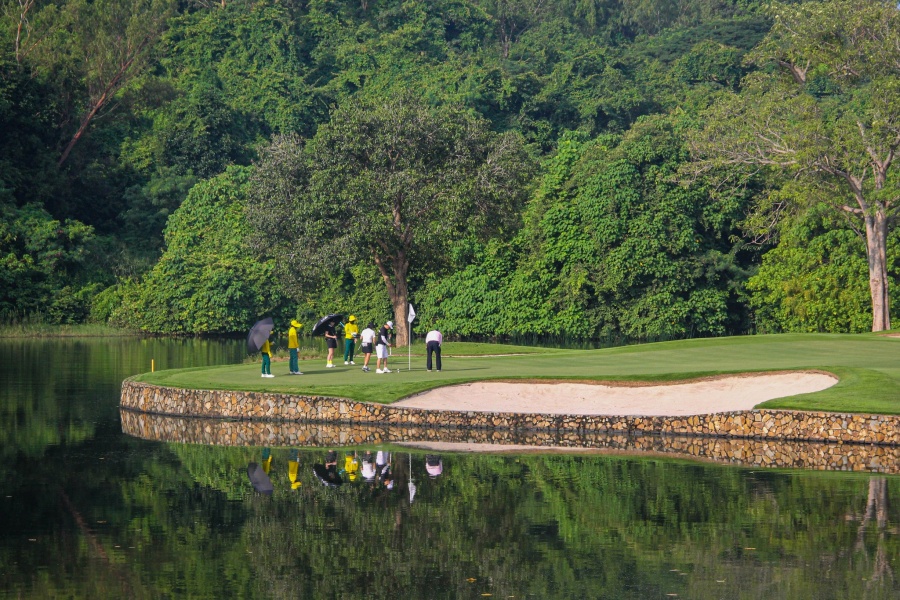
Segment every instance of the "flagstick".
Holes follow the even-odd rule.
[[[413,339],[412,323],[416,317],[416,313],[411,302],[408,306],[408,371],[411,371],[411,347]]]

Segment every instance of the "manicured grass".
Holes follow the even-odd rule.
[[[388,374],[375,374],[373,356],[371,373],[360,372],[361,361],[354,367],[345,367],[340,360],[336,369],[325,369],[324,360],[300,362],[304,376],[288,376],[286,362],[273,365],[274,379],[260,379],[258,364],[164,371],[138,376],[139,381],[175,387],[314,394],[388,403],[415,393],[445,385],[493,379],[642,380],[647,381],[670,381],[710,375],[759,371],[817,369],[831,372],[841,378],[840,383],[822,392],[778,399],[764,403],[764,407],[849,412],[900,414],[900,339],[873,334],[843,335],[817,334],[790,334],[687,340],[595,350],[532,349],[526,356],[510,350],[510,346],[446,344],[442,373],[426,372],[422,356],[413,356],[413,371],[407,371],[407,358],[403,347],[390,359],[390,367],[403,370]]]
[[[543,354],[549,353],[565,352],[565,350],[505,344],[458,342],[445,342],[442,347],[442,354],[444,358],[480,356],[505,355]],[[426,346],[422,341],[414,343],[410,352],[406,347],[391,349],[395,353],[391,360],[406,364],[408,354],[420,363],[426,352]],[[301,360],[314,360],[319,361],[324,355],[325,351],[320,348],[301,346],[298,355]],[[279,346],[273,358],[274,363],[288,360],[289,354],[286,348]],[[336,364],[343,364],[343,344],[335,352]],[[260,355],[256,354],[245,359],[244,363],[260,364]],[[356,357],[358,364],[362,365],[362,356],[357,349]],[[371,365],[375,364],[374,354]]]

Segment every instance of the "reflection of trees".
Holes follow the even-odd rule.
[[[887,504],[887,495],[900,489],[900,479],[882,478],[866,494],[859,477],[836,474],[757,472],[702,465],[602,457],[444,455],[445,473],[435,481],[424,475],[424,455],[412,455],[417,491],[413,504],[408,503],[409,461],[394,459],[395,488],[391,491],[359,482],[326,489],[313,477],[312,464],[321,462],[324,450],[299,453],[301,488],[291,491],[287,471],[288,449],[275,449],[271,477],[277,489],[272,497],[255,494],[246,478],[246,462],[259,458],[259,448],[225,448],[152,444],[119,437],[97,451],[111,463],[103,471],[74,459],[30,464],[34,486],[58,471],[68,474],[60,483],[95,540],[86,540],[55,493],[29,508],[13,506],[25,520],[72,523],[63,537],[45,539],[23,559],[0,547],[0,560],[11,566],[0,578],[2,589],[15,589],[42,565],[62,564],[61,574],[31,587],[33,597],[112,597],[126,588],[133,597],[389,598],[404,597],[458,598],[494,596],[647,598],[676,592],[680,597],[779,598],[896,598],[898,585],[886,574],[896,571],[900,544],[890,524],[897,523],[897,510]],[[863,522],[871,559],[842,549],[853,548]],[[871,581],[878,557],[887,565],[883,579]],[[93,543],[102,545],[109,562],[97,560]]]
[[[894,581],[894,574],[889,561],[886,548],[886,538],[888,522],[888,490],[887,479],[883,477],[873,477],[869,481],[866,507],[857,533],[856,548],[857,552],[861,552],[867,562],[871,562],[872,573],[869,583],[874,584],[883,580]],[[866,531],[871,526],[873,519],[876,527],[877,539],[874,559],[870,559],[870,555],[865,546]]]
[[[118,338],[0,339],[0,485],[4,504],[0,514],[0,590],[12,597],[55,598],[151,598],[184,596],[176,591],[192,589],[170,573],[186,574],[193,568],[197,575],[183,577],[227,597],[238,576],[225,583],[213,569],[221,567],[209,555],[226,555],[229,537],[214,529],[219,523],[233,523],[226,498],[214,489],[198,487],[166,448],[122,436],[117,420],[120,384],[124,377],[148,370],[151,358],[167,368],[237,361],[244,348],[242,342]],[[243,518],[243,509],[234,506],[237,519]],[[200,588],[200,598],[213,595]]]
[[[839,549],[853,544],[857,526],[838,517],[859,501],[859,478],[823,477],[817,474],[756,473],[733,469],[605,458],[449,456],[451,476],[434,481],[423,476],[422,456],[418,456],[417,500],[410,506],[403,461],[394,464],[399,487],[389,493],[356,483],[336,489],[323,488],[309,474],[299,492],[291,493],[282,472],[281,489],[270,502],[244,494],[248,517],[242,535],[258,595],[269,597],[344,597],[362,594],[374,598],[408,596],[457,598],[481,594],[551,597],[607,597],[638,598],[676,593],[694,597],[801,598],[837,597],[888,598],[897,593],[891,582],[864,583],[865,572]],[[311,463],[321,461],[321,452],[303,452],[301,473],[308,475]],[[897,561],[898,540],[886,537],[884,549],[887,562]],[[242,481],[218,484],[234,498]],[[275,458],[284,470],[286,455]]]

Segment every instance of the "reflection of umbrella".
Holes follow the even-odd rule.
[[[253,353],[259,351],[271,333],[274,328],[274,323],[272,318],[268,317],[255,323],[248,334],[247,341],[248,352]]]
[[[342,485],[343,481],[334,468],[327,468],[322,464],[314,464],[313,469],[314,473],[319,480],[325,485],[331,487],[336,487]]]
[[[248,477],[255,490],[263,494],[270,495],[273,493],[274,487],[269,477],[260,465],[252,461],[248,466]]]
[[[344,317],[340,314],[330,314],[321,318],[312,329],[312,335],[323,335],[327,328],[337,325]]]

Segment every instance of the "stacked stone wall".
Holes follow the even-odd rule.
[[[423,428],[527,432],[553,432],[560,439],[577,440],[596,433],[606,433],[630,435],[664,434],[694,437],[739,438],[850,443],[900,446],[900,416],[775,410],[753,410],[681,417],[608,416],[466,411],[438,411],[352,401],[338,398],[268,393],[168,388],[125,380],[122,387],[121,407],[128,410],[161,415],[274,422],[285,421],[307,421],[325,423],[382,425]]]

